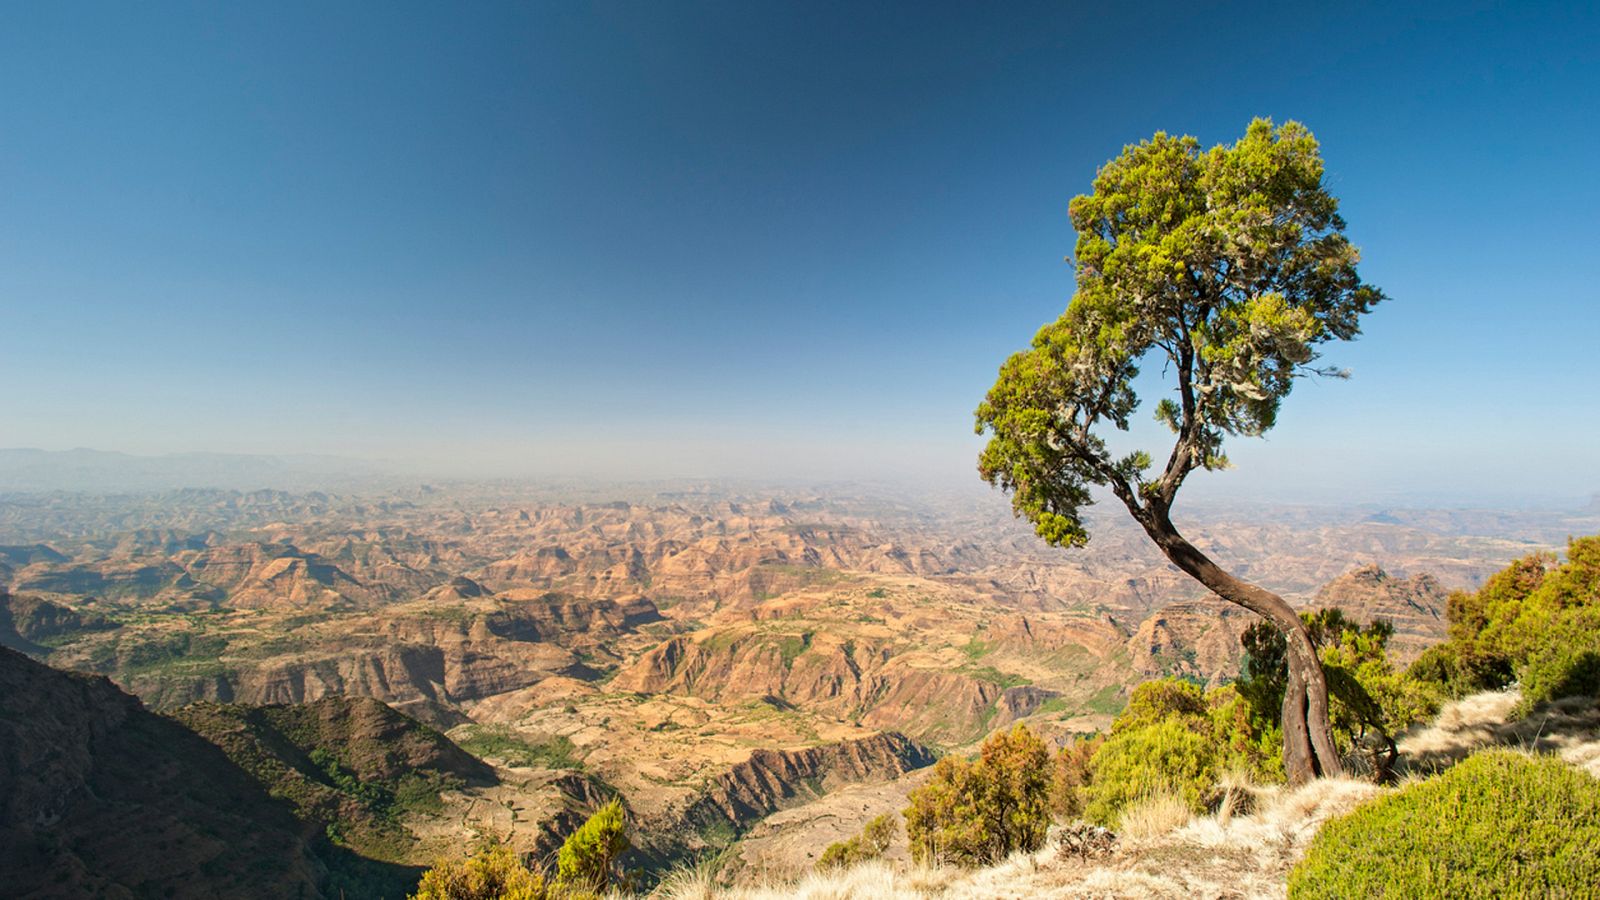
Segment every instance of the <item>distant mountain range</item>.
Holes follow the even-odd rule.
[[[398,476],[378,464],[338,457],[311,455],[280,456],[212,453],[192,453],[146,456],[81,448],[64,451],[17,448],[0,450],[0,491],[26,491],[134,492],[188,488],[215,488],[241,490],[272,488],[284,490],[345,489],[376,486],[395,482]]]

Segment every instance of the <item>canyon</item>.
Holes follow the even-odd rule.
[[[652,870],[737,846],[745,863],[774,854],[802,866],[792,834],[844,833],[896,803],[939,754],[965,751],[993,730],[1022,720],[1054,740],[1105,728],[1135,683],[1165,674],[1217,685],[1237,674],[1247,613],[1215,599],[1163,561],[1129,522],[1097,510],[1088,550],[1050,550],[1010,517],[997,496],[960,492],[906,496],[877,488],[760,489],[688,484],[577,497],[537,486],[462,483],[355,493],[195,490],[126,494],[0,494],[0,643],[58,668],[98,676],[103,703],[197,735],[326,830],[332,850],[297,839],[283,873],[327,871],[318,853],[355,853],[401,872],[483,835],[544,856],[597,805],[620,794],[636,824],[637,866]],[[1511,559],[1558,546],[1566,534],[1600,530],[1597,514],[1225,507],[1200,508],[1178,524],[1221,563],[1306,608],[1339,605],[1359,619],[1388,618],[1402,663],[1442,636],[1448,591],[1475,586]],[[105,700],[118,688],[139,700]]]

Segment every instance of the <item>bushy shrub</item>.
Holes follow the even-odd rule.
[[[618,861],[631,845],[626,835],[626,819],[620,799],[614,799],[599,809],[562,844],[557,857],[557,882],[562,888],[599,893],[619,882]]]
[[[553,900],[541,876],[529,870],[509,847],[502,845],[490,845],[467,859],[442,862],[425,872],[411,900]]]
[[[1180,798],[1194,811],[1202,810],[1209,799],[1218,777],[1217,754],[1211,741],[1182,719],[1175,718],[1112,735],[1092,758],[1089,767],[1089,783],[1085,792],[1085,813],[1089,819],[1111,827],[1119,827],[1121,812],[1131,804],[1160,795],[1173,795]]]
[[[1497,749],[1478,754],[1442,774],[1371,802],[1325,825],[1288,881],[1290,898],[1535,897],[1590,897],[1600,883],[1600,781],[1549,757],[1535,757]]]
[[[1413,679],[1436,684],[1455,694],[1502,687],[1520,680],[1525,708],[1546,700],[1567,696],[1600,694],[1600,535],[1569,540],[1566,563],[1560,564],[1550,554],[1535,554],[1518,560],[1490,578],[1478,592],[1455,592],[1448,601],[1449,641],[1422,655],[1408,672]]]
[[[865,825],[861,833],[845,841],[832,843],[825,849],[818,862],[818,869],[843,868],[879,858],[888,850],[898,829],[896,818],[893,814],[884,814],[874,818]]]
[[[1230,685],[1206,692],[1197,684],[1177,679],[1157,679],[1140,684],[1131,694],[1126,709],[1114,720],[1110,737],[1101,744],[1086,744],[1084,750],[1063,750],[1057,761],[1053,806],[1060,816],[1081,815],[1105,825],[1116,826],[1125,806],[1157,796],[1176,796],[1194,812],[1203,811],[1215,799],[1215,786],[1222,773],[1231,771],[1257,781],[1279,781],[1283,776],[1279,747],[1281,732],[1261,725],[1251,713],[1251,704]]]
[[[949,756],[939,761],[929,782],[912,792],[905,816],[913,857],[920,862],[950,862],[963,865],[987,865],[998,861],[1018,850],[1034,851],[1043,845],[1049,822],[1050,754],[1041,740],[1020,723],[1009,732],[996,733],[984,743],[976,763]]]
[[[1173,678],[1164,678],[1144,682],[1138,685],[1131,694],[1127,705],[1113,722],[1112,734],[1118,734],[1151,725],[1188,718],[1205,718],[1209,712],[1203,688],[1192,681]]]

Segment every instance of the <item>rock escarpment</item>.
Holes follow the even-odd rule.
[[[912,770],[930,765],[936,760],[931,750],[899,733],[883,733],[867,738],[799,750],[757,750],[746,760],[716,778],[683,812],[683,821],[702,835],[734,836],[769,814],[805,803],[846,784],[892,780]]]

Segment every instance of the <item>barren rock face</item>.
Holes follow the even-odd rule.
[[[935,760],[929,749],[896,733],[884,733],[868,738],[796,751],[757,750],[751,757],[717,778],[682,814],[684,825],[698,832],[726,830],[738,833],[774,812],[801,805],[847,784],[893,781],[908,772],[931,765]]]

